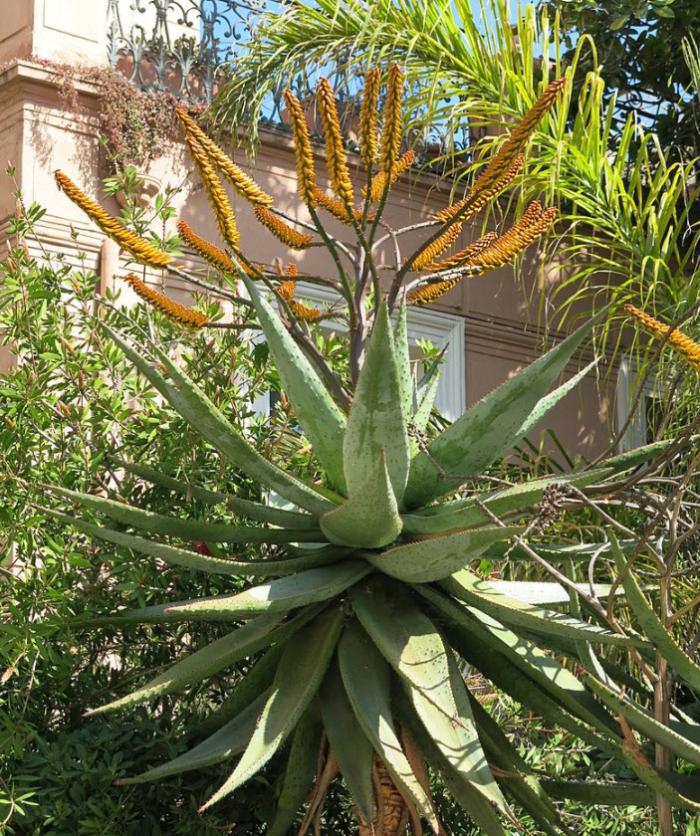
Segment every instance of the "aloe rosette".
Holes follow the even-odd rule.
[[[591,370],[589,365],[561,383],[562,374],[596,323],[591,320],[477,403],[440,433],[426,432],[437,389],[436,373],[417,384],[409,360],[405,302],[393,307],[392,293],[378,296],[349,403],[343,401],[302,348],[284,316],[261,289],[260,278],[229,241],[225,270],[235,267],[265,337],[291,407],[325,476],[325,484],[309,484],[264,458],[163,349],[146,341],[138,345],[105,321],[99,325],[162,397],[233,467],[286,501],[285,509],[181,483],[146,465],[122,462],[135,476],[229,510],[231,522],[181,519],[144,510],[113,499],[51,487],[53,494],[104,519],[101,524],[51,511],[90,536],[173,565],[209,573],[252,579],[244,591],[115,613],[111,620],[156,623],[214,621],[229,624],[231,630],[120,699],[95,709],[93,713],[125,709],[183,689],[248,658],[253,663],[206,725],[212,733],[183,754],[124,782],[147,781],[230,761],[232,771],[204,808],[233,792],[276,757],[288,759],[270,835],[285,835],[306,803],[300,833],[318,821],[329,782],[339,772],[351,797],[361,833],[443,832],[430,792],[426,764],[440,774],[447,789],[486,834],[505,834],[516,819],[511,804],[525,810],[544,834],[563,832],[555,800],[566,796],[624,804],[648,804],[658,791],[695,810],[697,806],[681,775],[658,773],[635,743],[632,728],[699,765],[700,745],[691,741],[689,720],[668,729],[620,692],[605,654],[615,648],[649,655],[652,644],[581,616],[575,586],[486,579],[476,571],[481,559],[527,561],[538,555],[557,565],[588,559],[595,548],[624,563],[625,543],[581,545],[528,542],[529,523],[552,486],[582,488],[633,468],[659,452],[658,444],[605,461],[595,468],[474,492],[485,469],[508,453]],[[550,780],[534,772],[464,681],[463,662],[521,704],[631,769],[639,782],[583,783]],[[259,558],[199,553],[179,543],[273,545]],[[349,203],[352,189],[339,147],[333,149],[337,193]],[[624,589],[653,628],[644,596],[628,576]],[[398,153],[392,138],[384,143],[385,181],[390,184]],[[505,176],[489,166],[479,187],[497,193]],[[505,146],[499,169],[509,173],[523,142]],[[589,672],[579,678],[560,659],[579,656]],[[300,177],[314,175],[305,150],[299,157]],[[458,204],[457,214],[483,202],[476,193]],[[668,639],[661,627],[649,635],[656,646]],[[325,114],[330,138],[337,135],[332,113]],[[313,201],[315,182],[301,190]],[[678,669],[699,681],[695,667]]]

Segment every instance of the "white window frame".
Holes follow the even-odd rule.
[[[616,386],[616,408],[617,428],[618,432],[627,422],[636,398],[637,402],[633,415],[618,444],[619,452],[624,452],[647,444],[647,431],[648,433],[646,402],[646,398],[659,398],[661,394],[661,389],[655,374],[648,374],[644,382],[641,395],[639,395],[640,373],[639,367],[636,361],[628,355],[623,355],[618,372]]]
[[[441,366],[436,402],[437,409],[447,420],[454,421],[464,412],[466,405],[465,320],[460,316],[419,307],[409,307],[407,321],[409,345],[415,345],[419,339],[428,339],[441,351],[445,349]],[[333,289],[299,281],[295,296],[312,304],[323,307],[338,302],[338,295]],[[258,414],[269,415],[270,407],[269,393],[265,393],[254,402],[253,409]],[[340,332],[347,331],[347,326],[343,321],[329,322],[321,327]]]

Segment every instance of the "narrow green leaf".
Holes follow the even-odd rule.
[[[469,478],[482,472],[485,467],[505,453],[522,437],[520,431],[530,415],[564,369],[567,363],[604,313],[606,308],[558,345],[475,404],[430,444],[429,453],[421,452],[412,460],[405,497],[405,506],[410,509],[421,506],[442,495],[453,492]],[[549,408],[555,404],[549,400]]]
[[[159,558],[172,565],[178,565],[194,570],[225,575],[268,577],[294,574],[301,570],[335,562],[336,558],[328,553],[275,561],[241,561],[204,555],[194,552],[92,524],[49,509],[43,509],[46,513],[90,535],[144,554]]]
[[[409,598],[386,586],[389,582],[376,583],[368,589],[355,588],[351,596],[353,610],[383,656],[409,686],[408,692],[413,705],[424,726],[451,766],[503,812],[507,812],[507,805],[494,779],[480,744],[468,698],[461,678],[455,676],[448,663],[448,650],[434,625]]]
[[[280,509],[257,502],[246,500],[217,491],[213,491],[172,478],[149,466],[116,459],[115,464],[143,479],[189,498],[191,497],[209,505],[224,505],[233,513],[253,520],[286,528],[301,529],[318,527],[316,519],[312,515]]]
[[[252,616],[259,613],[285,612],[309,604],[327,600],[338,595],[369,573],[372,569],[366,563],[358,561],[348,561],[333,566],[309,570],[263,584],[233,595],[226,595],[202,599],[183,605],[173,605],[166,608],[166,614],[179,614],[185,616],[205,616],[214,620],[229,620]]]
[[[535,427],[549,412],[558,403],[571,391],[578,385],[581,381],[597,364],[597,359],[590,363],[549,394],[539,400],[520,427],[517,433],[518,438],[525,438]]]
[[[353,498],[364,492],[369,481],[375,477],[377,460],[384,450],[387,471],[397,503],[401,504],[407,478],[409,462],[409,449],[406,425],[408,417],[403,413],[401,388],[395,348],[386,303],[382,303],[377,312],[365,359],[356,388],[343,443],[343,459],[349,496]]]
[[[368,481],[362,490],[355,493],[341,505],[322,516],[319,522],[322,532],[334,544],[364,548],[378,548],[394,541],[401,531],[402,524],[383,453],[381,450],[374,461],[373,470],[368,473]]]
[[[266,764],[284,742],[309,705],[320,685],[329,664],[340,634],[344,616],[341,608],[332,611],[327,610],[298,632],[289,642],[279,664],[271,692],[260,715],[258,722],[246,749],[232,774],[217,792],[202,806],[201,811],[207,809],[248,780]]]
[[[393,780],[401,790],[414,804],[420,815],[430,822],[434,832],[438,834],[438,825],[429,799],[413,772],[396,733],[391,708],[391,671],[374,644],[357,622],[352,622],[345,630],[339,644],[338,656],[341,673],[346,692],[359,723],[378,755],[384,762]]]
[[[505,627],[497,621],[479,610],[465,607],[437,590],[424,586],[417,586],[416,591],[429,601],[439,614],[469,633],[472,641],[504,657],[509,665],[520,670],[563,707],[602,732],[610,731],[617,735],[619,730],[615,722],[595,700],[582,683],[553,657],[545,653],[535,645]]]
[[[164,352],[152,347],[159,361],[166,369],[173,383],[169,383],[150,361],[140,354],[124,336],[104,323],[99,324],[126,356],[171,405],[204,439],[221,452],[223,456],[251,478],[260,482],[297,506],[317,515],[329,510],[332,504],[311,488],[266,460],[239,434],[221,412],[207,397],[170,359]]]
[[[587,674],[586,681],[591,689],[612,712],[625,718],[631,727],[642,733],[655,742],[665,747],[687,761],[700,767],[700,746],[680,734],[672,728],[659,722],[647,711],[639,707],[593,676]]]
[[[201,769],[222,762],[244,751],[253,734],[260,715],[269,697],[269,691],[264,691],[235,717],[212,735],[196,746],[179,756],[157,767],[151,769],[137,776],[120,780],[119,784],[136,784],[159,779],[195,769]]]
[[[633,573],[631,567],[627,567],[627,561],[612,530],[609,535],[617,570],[621,575],[621,581],[626,597],[626,601],[636,616],[645,635],[653,644],[686,683],[695,690],[700,690],[700,667],[682,649],[668,632],[648,602]]]
[[[571,800],[583,802],[587,804],[607,806],[655,806],[655,793],[648,787],[639,783],[617,781],[613,782],[591,781],[567,781],[548,779],[542,779],[542,785],[551,797],[558,800]]]
[[[624,646],[643,646],[647,643],[640,640],[613,633],[605,629],[554,611],[525,604],[495,590],[490,584],[464,568],[450,578],[440,582],[444,589],[453,596],[509,625],[519,626],[537,633],[552,634],[573,640]]]
[[[313,614],[313,609],[309,608],[295,618],[281,624],[283,614],[267,614],[252,620],[190,655],[127,696],[87,712],[91,715],[119,709],[131,705],[152,700],[165,694],[180,690],[193,683],[200,682],[217,672],[244,658],[254,655],[267,646],[285,641],[306,623]]]
[[[427,534],[443,533],[451,530],[468,528],[492,523],[492,518],[479,506],[485,506],[491,513],[500,518],[514,514],[527,512],[541,499],[546,489],[554,485],[572,484],[580,488],[597,482],[610,473],[609,469],[602,468],[582,473],[548,477],[519,484],[501,490],[485,493],[474,499],[459,500],[429,507],[411,514],[403,514],[404,531],[408,533]]]
[[[319,721],[318,708],[313,703],[303,714],[293,734],[287,765],[274,819],[267,830],[267,836],[285,836],[294,822],[297,812],[307,798],[316,773],[322,728]]]
[[[634,468],[646,462],[666,454],[671,448],[676,448],[679,452],[691,445],[697,444],[699,436],[694,435],[684,439],[670,439],[654,442],[618,455],[605,460],[604,464],[618,472]]]
[[[395,350],[397,374],[403,415],[408,417],[412,412],[413,390],[407,320],[407,307],[404,298],[399,304],[393,339]]]
[[[372,773],[374,752],[371,744],[357,720],[344,688],[337,662],[333,662],[326,676],[320,692],[321,714],[332,752],[337,760],[339,769],[347,788],[365,823],[371,822],[374,814],[374,795]]]
[[[409,582],[418,583],[425,583],[445,578],[477,558],[493,543],[500,540],[510,540],[514,535],[523,532],[523,527],[509,526],[478,528],[398,546],[378,553],[368,552],[365,556],[370,563],[387,575]]]
[[[343,471],[342,441],[346,426],[346,418],[328,392],[312,365],[292,337],[278,315],[249,278],[241,273],[241,278],[247,289],[258,316],[259,321],[283,383],[284,388],[301,426],[308,437],[319,460],[332,485],[345,494],[345,482]]]

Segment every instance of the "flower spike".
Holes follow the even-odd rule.
[[[327,165],[331,182],[336,193],[346,205],[352,206],[354,201],[354,192],[348,169],[347,162],[335,97],[327,79],[321,78],[317,87],[317,102],[326,141]]]
[[[461,220],[466,220],[478,213],[483,209],[502,191],[512,183],[524,165],[525,157],[522,153],[515,156],[509,167],[502,176],[498,177],[491,185],[477,188],[478,183],[473,186],[466,196],[459,201],[437,212],[435,216],[438,220],[446,221],[459,214]]]
[[[262,190],[255,181],[242,171],[216,143],[210,139],[183,107],[177,107],[175,113],[186,133],[194,138],[206,152],[214,164],[238,193],[242,197],[254,205],[271,206],[273,202],[273,198]]]
[[[112,216],[98,204],[81,191],[63,172],[57,170],[54,175],[59,188],[96,223],[98,227],[142,264],[158,268],[164,267],[173,262],[173,257],[163,252],[152,244],[128,229],[117,219]]]
[[[296,284],[297,268],[295,264],[288,264],[286,270],[286,274],[288,278],[278,284],[277,291],[281,298],[285,300],[290,310],[297,319],[308,322],[316,321],[323,316],[321,311],[294,300],[294,296],[296,291]]]
[[[200,328],[208,324],[208,318],[203,314],[172,300],[163,294],[150,287],[132,272],[123,278],[132,288],[139,297],[150,304],[171,320],[190,327]]]
[[[450,227],[425,248],[421,248],[415,257],[411,258],[409,265],[411,270],[416,271],[421,271],[433,263],[437,257],[455,243],[461,232],[462,223],[453,223]]]
[[[402,135],[402,114],[401,110],[402,100],[403,74],[398,64],[392,64],[389,69],[389,75],[384,112],[384,122],[382,136],[382,167],[385,173],[390,173],[398,159]]]
[[[406,297],[409,304],[422,305],[430,304],[443,296],[460,282],[464,278],[464,274],[463,274],[441,281],[437,281],[424,285],[409,292]]]
[[[256,206],[254,209],[254,213],[259,222],[262,224],[282,242],[292,249],[297,250],[302,250],[308,248],[313,242],[313,237],[307,234],[299,232],[286,223],[266,207]]]
[[[186,221],[180,220],[177,224],[177,228],[180,236],[184,242],[188,245],[210,264],[223,272],[235,274],[237,270],[229,257],[222,249],[195,233]]]
[[[628,303],[625,307],[625,311],[636,319],[648,333],[660,339],[666,339],[669,346],[687,361],[696,371],[700,372],[700,345],[682,332],[663,323]]]
[[[360,156],[367,169],[371,169],[378,155],[377,128],[377,112],[380,82],[380,69],[376,67],[368,71],[365,78],[364,93],[361,106],[360,117]]]
[[[497,232],[488,232],[482,237],[473,242],[463,249],[440,261],[431,263],[425,268],[426,272],[433,273],[462,266],[469,265],[476,256],[488,247],[492,245],[498,238]]]
[[[371,182],[370,191],[370,201],[374,203],[378,202],[381,198],[389,179],[389,185],[393,185],[399,177],[413,165],[416,157],[415,151],[411,149],[403,154],[391,169],[391,174],[387,175],[386,171],[381,171],[374,175]],[[366,196],[366,188],[363,188],[363,196]]]
[[[283,92],[293,137],[297,166],[297,190],[300,197],[308,206],[313,204],[316,182],[313,151],[307,123],[301,104],[292,91],[288,89]]]
[[[321,207],[331,214],[337,219],[343,223],[348,224],[354,220],[358,222],[362,220],[363,214],[362,210],[354,209],[351,216],[349,215],[345,204],[339,200],[329,195],[317,188],[314,193],[314,205]],[[367,220],[372,221],[374,216],[368,215]]]
[[[219,179],[204,148],[192,135],[188,134],[186,140],[192,156],[197,166],[202,181],[205,187],[209,200],[214,212],[221,237],[234,251],[238,251],[240,239],[233,209],[228,196]]]

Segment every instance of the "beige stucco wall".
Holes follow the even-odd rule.
[[[48,210],[41,224],[41,236],[51,249],[63,252],[68,260],[77,264],[78,247],[85,255],[86,266],[98,272],[111,262],[99,256],[105,238],[55,186],[52,172],[58,167],[116,214],[118,207],[101,193],[98,165],[97,119],[98,100],[93,89],[83,85],[79,113],[69,112],[57,94],[56,78],[50,70],[24,62],[0,74],[0,160],[11,160],[17,167],[17,179],[28,201],[36,200]],[[527,308],[528,282],[538,281],[537,261],[529,261],[525,286],[517,282],[510,268],[463,282],[434,307],[463,317],[465,331],[467,399],[470,404],[538,355],[541,337],[536,314]],[[553,427],[567,448],[592,456],[608,443],[610,432],[609,419],[613,412],[609,398],[601,398],[592,378],[558,406],[548,424]],[[278,208],[303,218],[306,211],[297,200],[293,150],[286,135],[266,133],[254,164],[248,164],[239,153],[236,160],[256,177],[261,186],[275,196]],[[204,193],[196,178],[190,177],[190,168],[183,147],[177,144],[148,171],[164,185],[185,184],[175,201],[179,212],[203,236],[217,240],[216,229]],[[248,204],[233,194],[243,246],[250,260],[271,264],[275,257],[296,260],[302,272],[328,274],[332,267],[321,248],[294,254],[257,223]],[[434,178],[410,175],[396,185],[389,198],[385,218],[395,228],[421,220],[448,202],[449,188]],[[0,190],[0,214],[3,218],[13,211],[12,184],[5,179]],[[463,231],[461,245],[465,245],[478,231],[474,227]],[[348,232],[333,220],[328,225],[341,236]],[[324,171],[323,151],[318,149],[317,171]],[[182,290],[177,281],[167,280],[172,293]],[[114,275],[105,275],[106,283],[120,282]],[[77,231],[77,242],[71,238],[71,226]],[[570,364],[569,373],[578,369],[578,362]],[[422,239],[415,233],[414,242]]]

